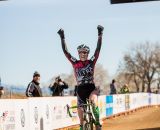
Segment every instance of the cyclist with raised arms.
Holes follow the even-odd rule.
[[[96,49],[94,55],[89,59],[88,60],[88,55],[90,51],[89,47],[83,44],[78,46],[77,48],[80,60],[78,60],[75,58],[68,52],[65,40],[64,30],[62,29],[59,30],[58,33],[60,35],[62,47],[64,53],[67,58],[71,63],[73,67],[77,83],[77,98],[78,106],[80,106],[85,103],[86,103],[86,99],[90,99],[95,105],[93,108],[93,112],[96,119],[95,126],[96,124],[96,130],[101,130],[101,125],[99,119],[99,110],[97,104],[98,95],[97,97],[98,92],[94,82],[94,68],[97,60],[99,56],[100,51],[102,42],[103,27],[99,25],[98,24],[97,30],[98,28],[98,40]],[[78,110],[78,114],[80,121],[80,130],[82,130],[83,118],[83,111],[82,107],[79,107]]]

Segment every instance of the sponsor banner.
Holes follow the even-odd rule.
[[[157,105],[160,105],[160,94],[157,95],[158,97]]]
[[[152,99],[151,94],[149,93],[133,93],[135,94],[130,94],[130,98],[129,96],[130,100],[130,109],[134,109],[142,106],[151,105]]]
[[[156,94],[157,98],[157,102],[156,105],[159,105],[159,94]]]
[[[104,118],[105,116],[106,118],[106,96],[99,96],[98,99],[98,105],[100,113],[100,119]]]
[[[136,98],[133,97],[134,94],[130,94],[130,109],[134,109],[135,105],[136,100],[135,102]]]
[[[152,92],[151,97],[152,100],[151,105],[157,105],[158,103],[158,94],[153,94]]]
[[[136,94],[137,98],[137,107],[140,107],[144,105],[142,105],[143,103],[143,99],[142,101],[143,93],[138,93]]]
[[[66,105],[68,104],[69,106],[73,106],[77,105],[77,101],[76,97],[53,97],[52,101],[50,103],[52,110],[52,114],[51,112],[52,118],[52,129],[62,128],[65,127],[77,124],[79,124],[78,116],[77,111],[77,109],[75,109],[71,110],[73,116],[72,118],[68,116],[70,115],[67,114],[67,109]]]
[[[52,110],[50,103],[50,101],[53,99],[50,97],[46,98],[42,98],[39,102],[40,104],[40,110],[41,108],[40,112],[41,110],[40,125],[40,130],[52,130],[51,123],[52,125],[51,114],[51,108]]]
[[[106,109],[106,116],[111,116],[113,113],[113,107],[110,107]]]
[[[134,109],[138,107],[138,103],[137,103],[139,99],[137,97],[141,96],[139,95],[138,95],[135,93],[131,94],[130,95],[130,109]]]
[[[151,93],[148,93],[148,97],[149,95],[148,100],[148,104],[151,105],[152,104]]]
[[[106,97],[106,103],[113,103],[113,96],[111,95],[107,96]]]
[[[113,96],[111,95],[107,96],[106,97],[106,116],[109,116],[113,114]]]
[[[0,130],[15,130],[15,122],[16,124],[15,119],[15,105],[13,101],[14,100],[8,100],[10,99],[2,100],[4,99],[0,100],[1,107],[0,108]]]
[[[125,110],[129,110],[130,108],[130,96],[131,95],[127,94],[125,96]]]
[[[27,99],[29,100],[29,114],[30,118],[29,116],[30,122],[30,130],[42,130],[43,128],[43,118],[42,105],[43,107],[42,100],[44,98],[31,98]]]
[[[126,111],[125,110],[125,95],[119,94],[115,95],[113,95],[113,114],[117,114],[118,113]]]
[[[72,119],[72,123],[75,124],[79,123],[79,120],[77,108],[73,108],[75,109],[71,109],[72,117],[73,115]],[[77,98],[71,98],[70,105],[71,106],[77,106]],[[66,116],[70,118],[68,115]]]
[[[148,93],[142,93],[141,97],[142,95],[141,101],[141,105],[145,106],[148,105]]]
[[[79,120],[77,110],[76,108],[71,110],[72,116],[73,116],[71,119],[67,113],[67,109],[66,105],[73,106],[77,105],[77,99],[76,97],[72,97],[66,96],[68,97],[49,97],[39,98],[17,99],[1,99],[0,102],[1,105],[0,110],[0,130],[50,130],[57,129],[73,125],[79,124]],[[98,99],[98,104],[100,112],[100,118],[101,118],[129,110],[148,105],[156,105],[160,104],[160,94],[137,93],[136,93],[132,94],[121,94],[105,96],[99,96]]]
[[[15,112],[15,130],[27,130],[31,129],[29,127],[29,113],[28,109],[29,111],[28,104],[28,100],[26,99],[16,99],[15,101],[14,99],[15,108],[14,106]]]
[[[63,102],[59,99],[52,97],[46,97],[42,98],[29,98],[29,108],[30,118],[29,116],[30,122],[30,130],[52,130],[59,127],[57,127],[57,124],[61,124],[55,121],[63,118],[62,116],[62,112],[63,110],[61,106],[62,106]],[[63,121],[62,124],[63,126]]]

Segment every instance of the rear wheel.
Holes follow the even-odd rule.
[[[87,123],[83,124],[83,130],[93,130],[93,124],[91,123]]]
[[[87,113],[84,117],[83,126],[83,130],[93,130],[93,119],[92,115],[88,113],[88,115]]]

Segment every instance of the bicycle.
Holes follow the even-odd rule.
[[[93,113],[92,108],[94,105],[88,98],[86,101],[87,103],[80,106],[72,106],[70,107],[67,103],[67,112],[70,117],[73,117],[70,110],[71,109],[82,107],[83,109],[83,125],[82,126],[83,130],[93,130],[95,124],[95,120],[96,121]]]

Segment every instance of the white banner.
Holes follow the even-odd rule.
[[[158,94],[151,94],[151,101],[152,99],[151,105],[157,105],[158,103]]]
[[[77,111],[77,109],[70,110],[74,113],[72,114],[74,114],[72,118],[71,119],[67,113],[67,110],[66,105],[68,104],[69,106],[73,106],[77,105],[77,101],[76,97],[56,97],[52,99],[50,103],[50,105],[52,109],[52,129],[62,128],[65,127],[77,124],[79,123]]]
[[[28,130],[30,129],[28,124],[30,123],[29,120],[29,115],[30,115],[28,110],[29,110],[28,100],[26,99],[17,99],[13,100],[13,101],[15,105],[14,104],[15,108],[14,106],[15,114],[15,130]]]
[[[119,95],[113,95],[113,114],[117,114],[118,113],[126,111],[125,110],[125,95],[121,94],[117,94]]]
[[[158,96],[158,100],[157,105],[160,105],[160,94],[156,95]]]
[[[130,95],[130,109],[134,109],[138,107],[139,107],[138,102],[139,99],[137,97],[141,96],[139,95],[138,95],[135,93],[131,94]]]
[[[72,110],[71,111],[71,112],[73,116],[71,119],[67,113],[67,110],[66,105],[72,106],[76,106],[77,104],[77,98],[75,97],[65,96],[67,97],[51,97],[20,99],[1,99],[0,102],[1,107],[0,108],[0,130],[52,130],[69,126],[79,124],[79,120],[77,110],[76,108]],[[132,93],[134,94],[122,94],[105,96],[99,96],[98,99],[98,104],[100,112],[100,118],[104,118],[111,115],[123,112],[140,107],[148,105],[160,105],[160,94],[137,93],[136,93]]]
[[[98,105],[100,113],[100,119],[107,117],[106,116],[106,96],[99,96],[98,99]]]
[[[43,115],[43,111],[42,107],[43,109],[43,105],[42,101],[43,101],[42,99],[44,98],[30,98],[28,99],[29,101],[29,112],[30,118],[29,116],[30,120],[30,130],[43,130],[43,123],[44,125],[43,120],[44,122]]]
[[[141,101],[140,105],[142,106],[146,106],[150,104],[148,104],[148,100],[149,96],[148,98],[148,93],[142,93],[142,95],[139,94],[140,97],[141,95]],[[137,96],[138,98],[138,95]]]
[[[0,100],[0,106],[1,104],[0,111],[0,130],[15,130],[15,107],[14,100],[10,100],[6,99],[7,100],[3,99],[5,100]]]

